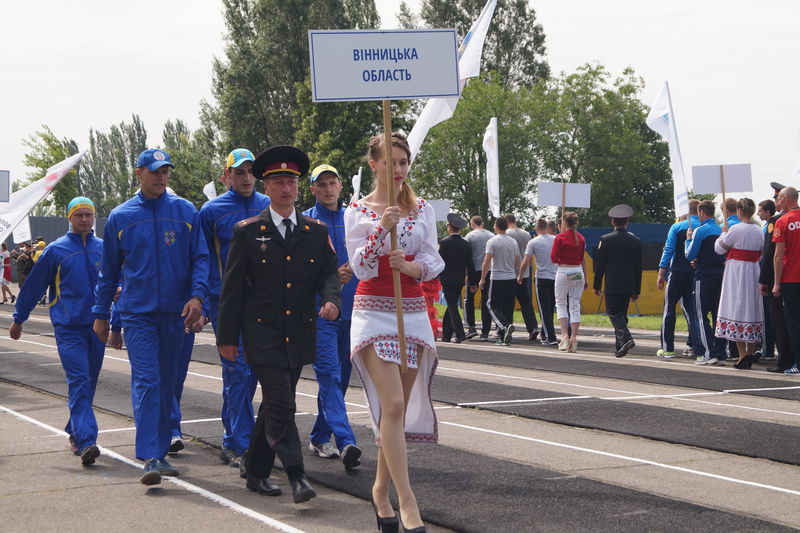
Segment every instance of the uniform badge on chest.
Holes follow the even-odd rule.
[[[262,236],[260,237],[255,237],[256,240],[261,242],[260,248],[262,252],[267,250],[267,246],[266,241],[272,240],[271,239],[271,237]]]

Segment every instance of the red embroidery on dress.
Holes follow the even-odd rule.
[[[394,312],[396,308],[394,297],[370,295],[356,295],[354,298],[353,309],[376,311]],[[428,312],[423,298],[403,298],[402,303],[403,312]]]

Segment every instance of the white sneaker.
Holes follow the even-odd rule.
[[[339,452],[330,442],[326,442],[317,444],[310,442],[308,448],[312,455],[316,455],[322,458],[334,458],[339,457]]]
[[[184,449],[184,443],[180,437],[173,436],[171,439],[171,443],[168,452],[170,454],[174,454],[179,452],[179,451]]]
[[[718,363],[718,359],[714,357],[715,358],[705,358],[697,360],[694,364],[699,365],[713,365]]]

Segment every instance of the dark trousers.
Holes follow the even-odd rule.
[[[664,295],[664,308],[662,316],[661,339],[661,348],[668,352],[675,352],[674,335],[676,318],[675,309],[676,304],[680,303],[687,321],[689,336],[688,345],[692,347],[692,342],[698,338],[695,330],[697,326],[696,315],[693,293],[693,273],[679,272],[670,272]]]
[[[481,292],[481,302],[480,306],[481,312],[481,335],[488,336],[491,328],[491,317],[487,303],[488,299],[490,273],[488,273],[484,282],[484,288]],[[469,330],[476,330],[474,297],[476,293],[467,291],[465,297],[465,317]]]
[[[506,328],[513,323],[513,312],[515,296],[516,279],[504,280],[491,280],[490,279],[488,303],[492,317],[501,335],[505,332]]]
[[[772,312],[770,308],[770,300],[771,296],[763,296],[764,322],[764,329],[763,327],[764,335],[763,342],[761,345],[761,350],[762,356],[767,357],[774,356],[776,342],[775,341],[775,333],[772,324]]]
[[[606,310],[615,332],[615,339],[616,350],[619,350],[624,344],[633,339],[628,328],[628,310],[631,294],[605,294]]]
[[[443,292],[447,306],[442,319],[442,341],[450,341],[454,335],[457,339],[465,339],[465,334],[461,317],[459,310],[459,302],[463,285],[443,285]]]
[[[262,400],[250,442],[246,466],[249,475],[256,477],[265,477],[270,476],[276,454],[281,461],[290,480],[298,479],[304,472],[302,450],[298,431],[295,421],[296,404],[295,399],[295,392],[302,368],[291,369],[257,365],[252,367],[261,386]]]
[[[701,355],[711,358],[716,358],[721,361],[726,359],[726,339],[715,337],[714,331],[717,318],[722,282],[722,275],[707,275],[700,279],[695,279],[694,295],[695,306],[699,311],[697,318],[698,324],[698,337],[694,349],[697,356]],[[708,314],[711,313],[711,322],[709,323]]]
[[[522,284],[515,284],[515,299],[520,303],[520,308],[527,331],[531,333],[538,328],[538,325],[535,313],[532,305],[530,277],[523,278]]]
[[[536,279],[535,284],[537,295],[537,302],[542,324],[541,340],[546,341],[556,341],[556,335],[553,321],[553,317],[555,306],[555,297],[554,288],[555,280],[549,279]]]
[[[794,365],[800,365],[800,282],[794,283],[781,283],[781,297],[783,305],[785,323],[789,338]]]
[[[784,314],[782,298],[773,296],[770,294],[767,298],[770,311],[771,322],[778,354],[778,358],[777,367],[782,370],[786,370],[794,364],[794,357],[785,319]],[[769,290],[773,288],[770,285]]]

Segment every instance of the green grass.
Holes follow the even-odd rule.
[[[629,315],[629,328],[652,330],[661,330],[661,315],[647,315],[635,316]],[[610,327],[611,323],[606,315],[598,314],[581,314],[581,325],[586,326],[593,326]],[[682,332],[687,332],[687,326],[683,317],[678,316],[676,320],[675,331]],[[514,311],[514,322],[519,324],[524,322],[520,311]],[[446,306],[439,304],[435,304],[439,312],[440,321]],[[476,308],[476,321],[480,322],[480,310]],[[554,318],[554,325],[558,328],[558,321]]]

